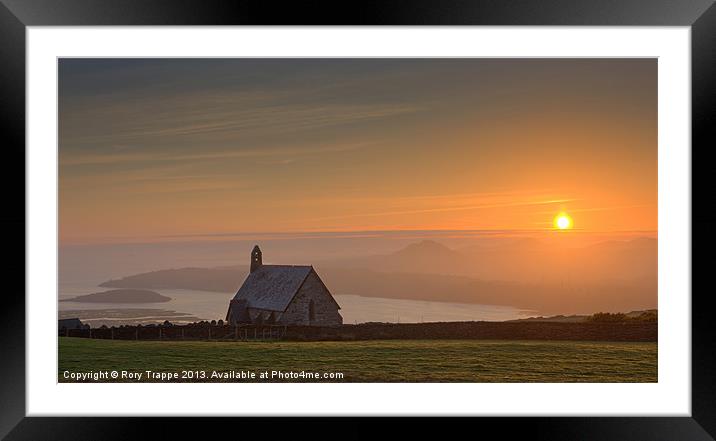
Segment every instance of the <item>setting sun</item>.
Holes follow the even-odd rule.
[[[555,229],[563,230],[570,229],[574,223],[571,218],[567,213],[562,212],[557,215],[554,220],[554,225]]]

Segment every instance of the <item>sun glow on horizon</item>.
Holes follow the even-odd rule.
[[[558,230],[567,230],[572,228],[573,224],[572,218],[565,212],[560,212],[554,219],[554,228]]]

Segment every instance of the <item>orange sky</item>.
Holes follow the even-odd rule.
[[[60,61],[60,243],[126,242],[206,234],[269,232],[395,230],[498,230],[527,231],[551,229],[553,217],[562,210],[570,214],[578,232],[655,232],[657,228],[657,153],[656,60],[487,60],[483,59],[431,60],[108,60],[66,59]]]

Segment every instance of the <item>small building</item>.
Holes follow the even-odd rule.
[[[256,244],[251,253],[251,265],[249,274],[229,304],[226,320],[229,324],[273,324],[288,325],[333,326],[342,325],[343,319],[339,312],[340,307],[312,266],[280,265],[263,265],[261,249]]]
[[[58,319],[58,331],[77,329],[88,329],[90,328],[89,324],[83,324],[79,318],[69,318],[65,319]]]

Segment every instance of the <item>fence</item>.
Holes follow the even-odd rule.
[[[60,329],[58,335],[65,337],[122,340],[235,340],[239,341],[276,340],[282,339],[286,333],[286,327],[277,325],[198,326],[180,325],[172,326],[132,326],[83,329]]]
[[[465,339],[615,341],[658,341],[658,323],[652,322],[599,323],[595,322],[563,323],[547,322],[436,322],[430,323],[393,324],[389,323],[369,323],[328,327],[310,326],[258,325],[213,325],[136,326],[107,328],[60,330],[59,336],[124,340],[188,340],[243,341],[278,340],[293,341],[330,341],[392,339]]]

